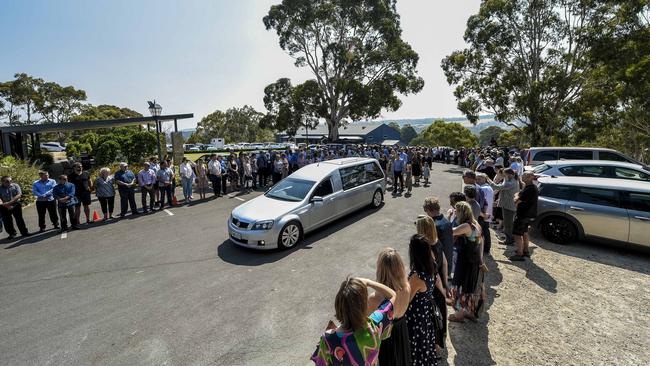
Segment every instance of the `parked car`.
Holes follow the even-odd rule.
[[[258,249],[289,248],[298,244],[305,234],[334,220],[368,205],[377,208],[381,206],[385,191],[384,174],[376,159],[347,158],[327,161],[308,165],[292,174],[275,185],[264,194],[240,205],[232,211],[228,223],[230,240],[237,245]]]
[[[44,150],[48,152],[61,152],[65,151],[65,147],[60,144],[61,143],[55,142],[41,142],[40,145],[41,150]]]
[[[586,238],[593,238],[645,246],[650,246],[650,208],[650,183],[640,181],[604,178],[569,177],[540,177],[538,181],[540,192],[536,224],[545,238],[554,243],[564,244]]]
[[[596,178],[611,178],[637,180],[650,182],[650,170],[647,170],[641,165],[622,162],[597,160],[555,160],[553,161],[547,161],[530,169],[534,172],[536,176],[576,176]]]
[[[532,147],[521,154],[526,166],[535,166],[541,164],[545,161],[556,160],[601,160],[625,162],[641,165],[645,165],[615,150],[603,148],[579,147]]]

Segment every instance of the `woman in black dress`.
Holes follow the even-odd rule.
[[[410,289],[403,262],[401,257],[395,249],[391,248],[385,248],[379,254],[376,269],[376,281],[392,289],[397,293],[393,305],[394,315],[390,337],[381,342],[378,359],[381,366],[411,366],[411,360],[410,348],[408,331],[405,313],[409,305],[410,297]],[[372,314],[385,299],[376,292],[368,299],[368,314]]]
[[[409,249],[410,269],[409,280],[411,301],[406,312],[406,316],[409,335],[412,365],[417,366],[424,366],[437,365],[435,349],[435,337],[433,299],[435,269],[434,262],[427,239],[420,235],[415,235],[410,240]]]
[[[424,236],[428,240],[431,251],[434,257],[434,263],[436,276],[435,287],[433,294],[436,305],[441,314],[442,326],[439,328],[435,322],[436,330],[435,338],[436,340],[436,351],[439,355],[441,349],[445,347],[447,328],[446,284],[447,282],[447,262],[443,250],[442,245],[438,240],[437,232],[435,223],[431,217],[425,215],[421,215],[416,222],[417,233]]]
[[[422,174],[422,158],[420,153],[418,152],[414,158],[413,160],[412,167],[412,172],[415,182],[415,186],[419,186],[420,178]]]

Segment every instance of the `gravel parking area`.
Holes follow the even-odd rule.
[[[427,195],[439,195],[445,204],[449,192],[460,189],[460,169],[450,165],[434,164],[432,187],[414,189],[412,198],[388,196],[381,210],[362,210],[308,236],[303,246],[289,251],[256,252],[235,247],[227,239],[226,221],[231,209],[260,193],[227,197],[175,208],[165,212],[94,226],[70,233],[65,240],[53,231],[12,243],[0,241],[0,365],[306,365],[322,330],[334,315],[334,296],[342,279],[348,274],[373,277],[377,252],[386,245],[395,247],[406,257],[407,238],[414,232],[413,224]],[[512,264],[503,253],[513,249],[493,243],[493,256],[489,261],[487,313],[477,323],[451,324],[448,342],[447,363],[455,365],[610,365],[650,365],[647,341],[650,335],[650,256],[644,252],[590,243],[577,243],[561,247],[533,236],[533,260]],[[25,215],[31,228],[35,227],[35,209],[28,208]]]

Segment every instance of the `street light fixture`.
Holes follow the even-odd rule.
[[[148,108],[151,114],[155,119],[157,139],[157,145],[159,161],[162,161],[163,158],[162,155],[160,143],[160,137],[161,127],[159,123],[158,118],[161,114],[163,108],[155,101],[148,101]]]

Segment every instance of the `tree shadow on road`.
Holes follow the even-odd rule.
[[[384,206],[383,202],[381,207],[377,209],[366,208],[355,212],[338,219],[333,222],[305,235],[303,242],[293,248],[286,250],[275,249],[264,251],[256,250],[252,248],[241,247],[236,245],[227,239],[220,244],[217,249],[217,255],[226,262],[237,265],[252,266],[257,266],[278,261],[296,251],[304,249],[309,249],[319,241],[357,222],[378,212]]]
[[[488,325],[490,317],[490,310],[495,298],[499,297],[496,288],[503,280],[503,276],[499,268],[499,264],[490,257],[485,257],[485,262],[488,267],[489,271],[486,275],[485,284],[487,295],[484,311],[477,322],[473,323],[468,321],[462,324],[449,322],[449,337],[454,347],[456,354],[453,361],[453,365],[461,366],[470,365],[495,365],[496,363],[492,358],[490,351],[488,342],[489,338],[489,332]],[[439,364],[446,365],[449,363],[444,361]],[[449,313],[452,314],[451,308]]]
[[[531,241],[537,246],[546,250],[582,259],[637,272],[648,275],[650,272],[650,250],[646,248],[629,245],[614,244],[606,242],[592,240],[579,242],[566,245],[554,244],[545,240],[538,232],[534,232]]]

